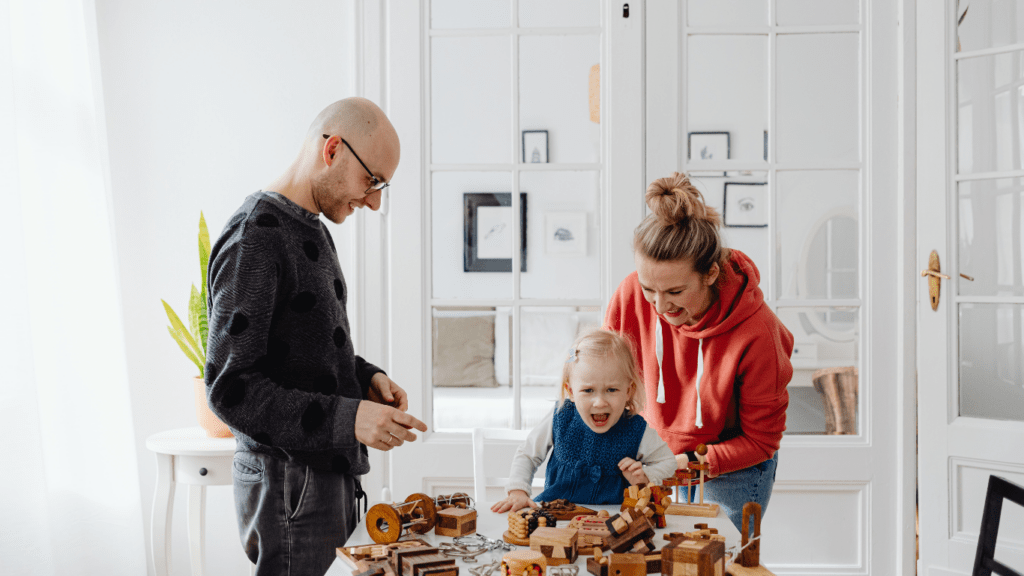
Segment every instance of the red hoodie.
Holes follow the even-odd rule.
[[[718,283],[719,296],[695,326],[674,326],[660,319],[653,306],[646,301],[635,271],[624,279],[612,297],[605,318],[605,327],[622,333],[632,339],[637,348],[637,359],[644,376],[646,391],[645,419],[677,454],[695,449],[699,443],[707,444],[711,477],[749,467],[770,459],[779,447],[785,426],[788,397],[787,386],[793,374],[790,358],[793,347],[793,336],[768,307],[758,286],[760,275],[753,262],[742,252],[733,249]],[[703,375],[699,386],[702,427],[697,426],[698,388],[696,384],[698,349],[703,349]],[[656,351],[658,322],[661,326],[664,353],[660,368]],[[664,383],[664,403],[657,402],[660,373]]]

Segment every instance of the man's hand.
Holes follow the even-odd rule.
[[[506,498],[494,504],[491,509],[494,513],[502,513],[512,511],[517,511],[521,509],[529,507],[536,508],[540,508],[540,506],[534,502],[526,492],[522,490],[511,490]]]
[[[408,410],[408,398],[407,393],[383,372],[377,372],[371,379],[370,387],[368,393],[369,400],[381,404],[391,406],[404,412]]]
[[[384,451],[388,451],[407,442],[413,441],[418,437],[409,430],[414,428],[423,432],[427,430],[426,425],[416,418],[396,408],[368,400],[360,401],[356,416],[355,429],[356,439],[367,446]]]
[[[631,485],[646,484],[650,482],[648,477],[642,468],[642,462],[626,457],[621,460],[618,465],[624,476]]]

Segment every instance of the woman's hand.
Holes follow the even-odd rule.
[[[624,476],[631,485],[646,484],[650,482],[649,478],[643,470],[641,462],[627,457],[621,460],[618,465]]]
[[[540,508],[540,506],[534,502],[526,492],[522,490],[511,490],[506,498],[494,504],[491,509],[494,513],[503,513],[511,511],[517,511],[521,509],[529,507],[536,508]]]
[[[688,469],[689,458],[685,452],[681,454],[676,454],[675,457],[677,464],[677,470],[682,469]]]

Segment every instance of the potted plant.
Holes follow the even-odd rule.
[[[207,291],[207,271],[211,247],[207,226],[202,211],[200,215],[198,241],[201,278],[201,287],[199,291],[193,283],[188,304],[188,328],[165,300],[161,300],[170,322],[168,331],[187,358],[197,366],[200,375],[194,377],[194,394],[197,417],[201,426],[209,437],[225,438],[233,436],[227,426],[212,412],[207,402],[205,380],[205,368],[208,332]]]

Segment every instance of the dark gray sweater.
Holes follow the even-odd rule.
[[[318,217],[277,193],[260,191],[248,196],[211,249],[208,279],[209,332],[206,371],[207,395],[211,408],[232,430],[243,448],[309,465],[315,469],[364,474],[370,470],[365,447],[354,438],[354,423],[359,402],[366,397],[372,375],[382,371],[354,354],[346,310],[347,290],[331,235]]]

